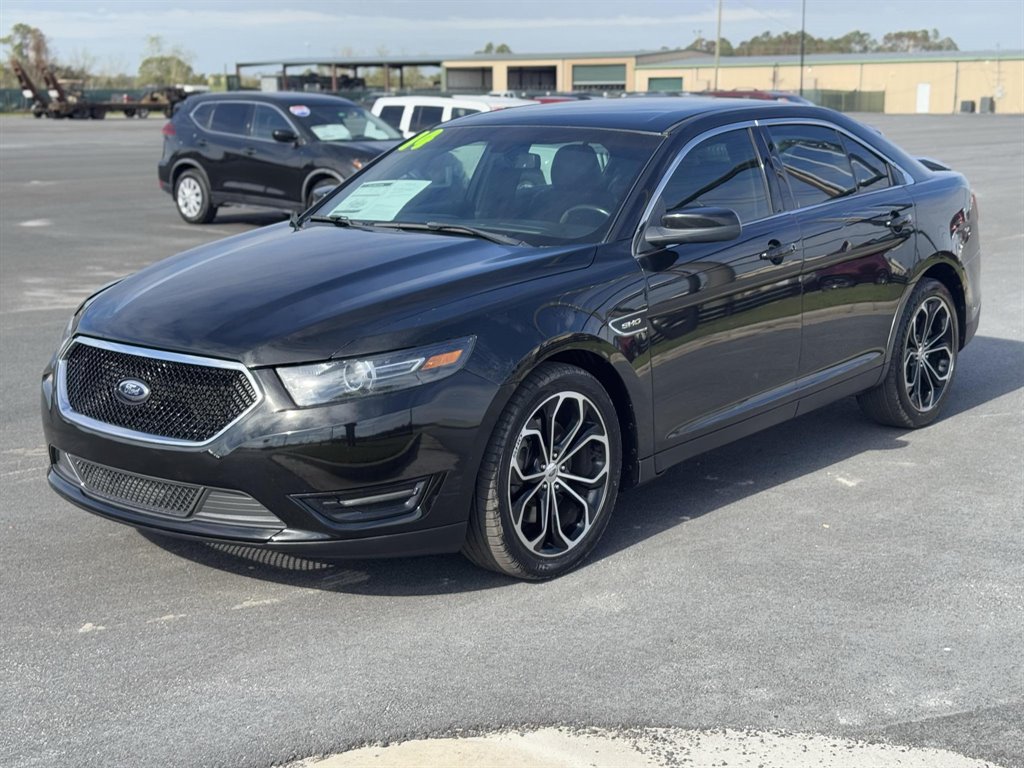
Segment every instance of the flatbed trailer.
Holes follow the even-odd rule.
[[[151,111],[160,111],[167,117],[171,116],[174,106],[188,95],[182,88],[174,87],[150,88],[138,100],[96,101],[85,98],[84,92],[70,92],[57,78],[49,67],[44,68],[43,75],[46,89],[41,89],[36,86],[18,59],[12,56],[10,62],[25,98],[32,100],[31,111],[35,118],[47,117],[54,119],[103,119],[109,112],[121,112],[127,117],[147,117]]]

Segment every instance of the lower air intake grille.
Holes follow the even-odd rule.
[[[71,456],[67,456],[85,491],[92,495],[130,509],[179,517],[186,517],[192,512],[203,491],[203,487],[160,480],[111,468]]]

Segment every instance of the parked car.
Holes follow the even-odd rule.
[[[792,92],[770,90],[766,91],[754,89],[746,90],[716,90],[703,92],[697,95],[719,98],[737,98],[784,102],[810,106],[814,105],[812,101]]]
[[[472,114],[529,105],[537,104],[537,101],[499,96],[417,96],[387,96],[378,98],[372,108],[372,112],[408,138],[424,130],[453,119]]]
[[[482,567],[530,580],[558,576],[583,561],[607,528],[619,489],[652,480],[689,457],[854,394],[869,417],[906,430],[933,423],[949,397],[960,349],[972,339],[980,317],[978,209],[966,179],[954,171],[930,169],[875,132],[841,114],[813,107],[676,98],[599,100],[473,115],[410,140],[357,174],[299,218],[201,246],[149,267],[94,294],[76,310],[42,379],[42,421],[50,458],[49,483],[61,496],[102,517],[160,533],[312,556],[365,557],[462,551]]]
[[[331,189],[395,144],[401,135],[368,111],[350,101],[329,95],[293,92],[232,92],[189,96],[163,128],[164,146],[157,170],[161,188],[172,196],[180,216],[190,223],[209,223],[220,206],[236,204],[266,206],[296,211],[304,209],[327,190]]]

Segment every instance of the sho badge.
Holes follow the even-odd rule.
[[[646,316],[646,310],[643,310],[609,321],[609,325],[615,333],[621,336],[632,336],[641,334],[647,330]]]
[[[150,397],[151,391],[148,385],[143,382],[136,379],[123,379],[116,385],[115,392],[117,397],[124,402],[130,404],[138,404],[146,401]]]

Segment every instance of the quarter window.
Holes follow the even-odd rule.
[[[419,106],[413,109],[410,125],[410,130],[414,132],[418,132],[442,122],[443,118],[443,107]]]
[[[842,138],[850,158],[859,191],[873,191],[891,186],[890,175],[888,164],[874,153],[858,142],[844,135]]]
[[[209,103],[204,103],[195,108],[191,113],[191,117],[196,124],[205,129],[209,127],[210,119],[213,113],[214,105]]]
[[[253,110],[252,104],[235,102],[220,102],[215,107],[212,120],[209,126],[210,130],[225,133],[243,135],[247,134]]]
[[[472,108],[458,107],[452,107],[452,119],[466,116],[472,114],[478,114],[481,110]]]
[[[256,105],[252,122],[251,135],[255,138],[273,140],[273,131],[278,130],[286,130],[294,133],[294,129],[283,115],[275,109],[264,105]]]
[[[813,125],[780,125],[768,127],[768,132],[776,151],[782,162],[789,185],[798,207],[806,207],[852,194],[858,189],[850,162],[838,133],[834,129]]]
[[[739,129],[710,137],[692,148],[682,159],[667,183],[661,199],[662,204],[659,215],[672,210],[700,207],[723,207],[733,209],[743,223],[754,221],[769,216],[772,211],[761,166],[749,132],[745,129]]]

